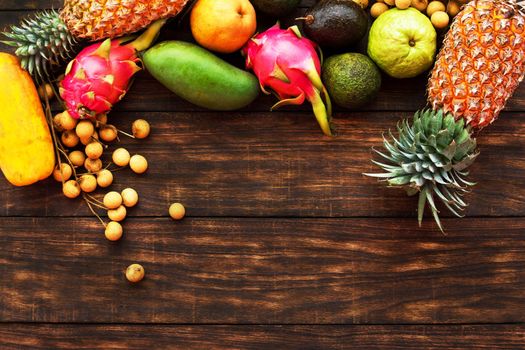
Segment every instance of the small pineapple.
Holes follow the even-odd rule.
[[[411,194],[419,193],[418,217],[421,225],[424,207],[428,202],[438,226],[442,229],[434,199],[438,197],[450,211],[459,216],[467,205],[460,196],[474,184],[466,180],[466,168],[477,158],[476,141],[471,137],[472,130],[484,128],[496,119],[510,97],[523,79],[525,72],[525,15],[522,6],[514,0],[471,0],[456,17],[445,39],[444,44],[438,56],[428,84],[428,100],[433,110],[416,114],[412,125],[406,121],[398,127],[399,139],[391,135],[392,141],[385,140],[386,153],[377,152],[391,164],[376,163],[387,173],[367,175],[386,179],[389,185],[403,187]]]
[[[22,67],[28,71],[39,83],[49,81],[53,70],[73,57],[77,50],[78,46],[78,40],[70,34],[66,26],[60,19],[57,12],[53,11],[48,11],[38,12],[34,17],[25,19],[17,26],[12,26],[9,32],[2,33],[9,39],[1,42],[16,48],[15,54],[19,57]]]
[[[462,118],[474,128],[482,128],[492,123],[497,117],[524,77],[525,69],[525,16],[521,7],[514,0],[474,0],[467,4],[455,19],[447,35],[428,84],[428,100],[433,109],[442,109],[447,113],[452,113],[456,119]]]

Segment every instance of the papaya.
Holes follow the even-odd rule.
[[[55,156],[53,142],[43,109],[35,85],[30,76],[20,65],[19,61],[15,56],[0,52],[0,169],[8,181],[15,186],[24,186],[33,184],[50,176],[55,168]]]
[[[144,55],[143,59],[146,69],[152,76],[177,95],[194,104],[211,110],[228,111],[239,109],[248,105],[259,95],[260,88],[257,78],[252,74],[236,67],[223,60],[201,47],[191,43],[179,41],[165,41],[148,50]]]

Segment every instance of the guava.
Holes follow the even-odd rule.
[[[414,77],[424,72],[430,68],[434,61],[436,50],[436,40],[437,34],[429,18],[416,9],[412,8],[401,10],[395,8],[385,12],[376,19],[370,29],[368,47],[367,51],[370,58],[386,73],[395,78],[409,78]]]

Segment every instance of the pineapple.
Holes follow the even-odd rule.
[[[384,139],[385,152],[377,152],[387,163],[373,162],[383,169],[386,173],[366,175],[384,179],[389,186],[404,187],[409,195],[419,194],[418,217],[421,225],[424,208],[428,204],[437,223],[443,231],[435,198],[439,199],[454,215],[461,216],[467,205],[461,196],[474,184],[467,180],[468,168],[477,156],[476,141],[472,136],[473,131],[481,129],[494,121],[524,77],[525,69],[525,17],[522,6],[513,0],[473,0],[465,6],[456,17],[445,39],[444,44],[438,56],[428,84],[428,101],[433,110],[416,114],[412,123],[405,121],[398,126],[398,138],[390,133],[390,140]]]
[[[40,83],[52,80],[51,72],[53,67],[60,66],[67,62],[76,51],[77,42],[83,39],[94,41],[107,38],[113,38],[132,33],[144,28],[158,19],[177,15],[184,7],[189,0],[65,0],[64,7],[60,13],[56,11],[46,11],[38,13],[34,18],[28,18],[22,21],[19,26],[13,26],[10,31],[3,34],[9,39],[3,42],[16,48],[16,54],[20,59],[23,67]]]
[[[475,0],[467,4],[455,19],[447,35],[443,46],[438,57],[428,85],[428,100],[433,109],[442,109],[447,113],[452,113],[456,119],[462,118],[474,128],[481,129],[494,121],[524,77],[525,67],[525,17],[522,8],[513,1],[505,0]]]

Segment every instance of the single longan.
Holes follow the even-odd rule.
[[[65,163],[61,163],[60,168],[60,170],[58,164],[55,168],[53,172],[53,176],[56,181],[60,182],[64,182],[70,179],[72,175],[72,169],[70,165]]]
[[[436,29],[442,29],[447,27],[449,23],[449,17],[447,13],[443,11],[437,11],[432,14],[431,19],[432,24],[433,24]]]
[[[99,172],[102,168],[103,165],[101,160],[99,159],[95,159],[86,158],[85,163],[84,161],[84,166],[87,171],[91,173],[95,173]]]
[[[105,229],[105,237],[110,241],[117,241],[122,237],[123,233],[123,229],[120,223],[114,221],[110,221],[112,222],[108,223]]]
[[[373,4],[370,10],[370,13],[372,17],[377,18],[382,14],[387,11],[388,11],[389,7],[384,3],[377,2]]]
[[[430,18],[435,12],[439,11],[441,11],[445,12],[445,6],[442,2],[438,1],[433,1],[429,3],[426,10],[427,12],[427,14]]]
[[[169,211],[169,213],[172,219],[177,220],[181,220],[185,215],[185,207],[180,203],[174,203],[170,206]]]
[[[78,150],[76,150],[69,153],[68,157],[71,163],[76,167],[78,167],[83,166],[85,161],[86,157],[84,153]]]
[[[146,158],[140,155],[133,155],[130,160],[129,164],[132,171],[138,174],[141,174],[147,171],[148,165]]]
[[[110,191],[112,192],[109,192],[104,196],[103,201],[104,206],[108,209],[117,209],[122,203],[122,197],[119,193],[115,191]]]
[[[55,97],[53,89],[51,85],[46,83],[47,84],[41,85],[37,89],[40,99],[45,100],[46,95],[49,101]]]
[[[99,159],[102,155],[104,150],[102,145],[97,141],[93,141],[86,146],[85,151],[86,155],[91,159]]]
[[[398,9],[403,10],[409,8],[411,4],[411,0],[395,0],[395,4]]]
[[[63,126],[62,125],[62,113],[57,113],[53,118],[53,124],[55,129],[59,131],[63,131],[65,130]]]
[[[143,279],[145,275],[145,271],[143,267],[141,265],[137,264],[133,264],[129,266],[128,266],[125,273],[126,277],[129,282],[135,283],[139,282]]]
[[[93,124],[90,120],[81,120],[77,125],[75,131],[77,135],[80,139],[86,139],[92,136],[95,130]]]
[[[109,209],[107,213],[110,220],[117,222],[123,221],[126,218],[127,212],[126,208],[122,205],[121,205],[116,209]]]
[[[113,175],[110,170],[105,169],[98,172],[97,177],[97,185],[103,188],[109,187],[112,183],[114,178],[113,179]]]
[[[68,111],[63,111],[65,112],[61,113],[61,123],[64,130],[71,130],[75,129],[78,123],[78,120],[74,118],[70,115]]]
[[[450,0],[447,5],[447,13],[452,17],[456,16],[460,11],[460,5],[455,1]]]
[[[71,130],[70,130],[63,132],[61,136],[61,141],[64,146],[70,148],[72,148],[78,145],[79,141],[79,139],[75,132]]]
[[[138,119],[133,122],[132,127],[132,134],[138,139],[142,139],[147,138],[150,133],[150,129],[151,131],[150,125],[146,120],[142,119]]]
[[[128,165],[130,161],[130,153],[124,148],[119,148],[114,151],[112,157],[113,163],[114,163],[118,166],[123,167]]]
[[[103,125],[107,124],[107,120],[108,120],[107,114],[98,114],[96,117],[97,126],[98,125]]]
[[[126,188],[121,192],[122,200],[123,198],[123,203],[127,208],[133,207],[138,203],[139,197],[137,191],[131,188]]]
[[[415,8],[420,11],[422,12],[426,10],[428,5],[428,0],[412,0],[411,3],[411,7]]]
[[[110,142],[114,141],[117,137],[118,132],[117,131],[116,127],[112,125],[103,125],[99,130],[99,135],[102,140],[106,142]]]
[[[80,142],[85,146],[87,146],[87,145],[95,140],[97,140],[99,139],[98,134],[96,131],[89,137],[84,138],[80,138]]]
[[[395,0],[384,0],[384,3],[390,6],[395,6]]]
[[[355,2],[359,5],[362,7],[360,8],[366,9],[368,7],[369,1],[367,0],[352,0]]]
[[[82,191],[86,193],[90,193],[95,191],[97,187],[97,182],[95,176],[90,174],[86,174],[86,175],[81,176],[79,180],[79,184]]]
[[[80,195],[81,191],[79,184],[74,180],[70,180],[66,182],[65,182],[63,186],[63,194],[68,198],[72,199],[76,198]]]

